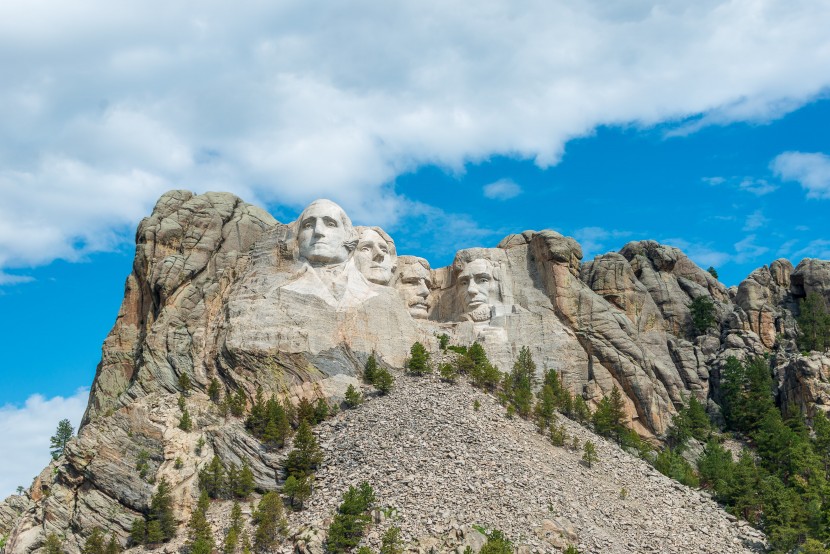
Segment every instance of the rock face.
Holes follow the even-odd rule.
[[[717,395],[719,369],[730,355],[742,358],[792,347],[799,299],[815,289],[830,299],[830,262],[806,260],[795,269],[784,259],[756,271],[735,290],[728,290],[677,249],[650,241],[635,242],[584,263],[578,242],[552,231],[527,231],[506,237],[496,247],[459,250],[451,266],[432,269],[426,260],[398,254],[391,236],[377,227],[355,227],[340,206],[328,201],[312,202],[295,222],[281,224],[264,211],[229,194],[172,191],[161,197],[151,215],[139,224],[133,273],[127,279],[123,304],[104,347],[81,430],[62,457],[38,476],[25,499],[0,503],[0,523],[10,530],[7,552],[35,552],[51,531],[63,533],[67,551],[77,552],[91,527],[105,525],[124,539],[134,517],[146,510],[153,488],[149,481],[165,477],[172,483],[178,516],[185,522],[193,505],[197,470],[215,454],[227,464],[249,462],[261,490],[276,488],[280,461],[243,430],[240,419],[218,416],[206,392],[214,380],[223,394],[252,400],[258,392],[290,399],[341,399],[372,353],[387,367],[401,368],[416,340],[437,356],[440,334],[456,345],[482,344],[491,360],[503,372],[509,371],[522,346],[529,346],[540,375],[549,368],[558,371],[571,391],[595,403],[616,386],[622,391],[632,426],[644,436],[659,439],[679,406],[692,394],[704,401]],[[781,355],[782,398],[809,409],[825,401],[826,361]],[[693,336],[689,303],[704,295],[715,305],[717,327],[702,336]],[[193,385],[186,402],[197,432],[178,430],[180,381],[184,375]]]

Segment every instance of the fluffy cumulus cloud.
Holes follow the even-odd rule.
[[[771,166],[776,175],[786,181],[797,181],[807,192],[807,198],[830,199],[830,156],[820,153],[784,152],[774,159]]]
[[[39,395],[32,395],[22,407],[8,405],[0,407],[0,443],[7,449],[7,453],[0,457],[0,498],[4,498],[15,491],[18,486],[28,488],[34,477],[50,462],[50,437],[55,433],[59,420],[69,419],[76,431],[83,414],[89,393],[88,389],[79,389],[73,396],[47,399]]]
[[[116,8],[102,0],[6,0],[0,4],[0,55],[4,61],[0,92],[0,268],[21,267],[113,247],[128,234],[163,190],[175,187],[235,191],[251,201],[299,206],[314,197],[331,197],[356,216],[379,214],[390,227],[405,216],[407,200],[394,192],[394,178],[427,163],[454,171],[498,153],[532,161],[544,167],[558,162],[569,139],[588,134],[598,125],[676,123],[680,133],[737,120],[768,120],[804,104],[830,85],[830,6],[810,0],[599,1],[535,0],[519,4],[505,0],[460,3],[436,1],[322,3],[291,0],[229,4],[213,1],[124,0]],[[828,187],[804,174],[802,182],[817,196],[828,194]]]
[[[505,200],[513,198],[519,195],[522,191],[519,185],[509,179],[502,179],[488,184],[483,187],[483,190],[485,197],[497,200]]]

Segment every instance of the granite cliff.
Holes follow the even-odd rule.
[[[808,413],[830,406],[830,358],[817,354],[802,356],[795,347],[798,300],[815,291],[830,301],[830,262],[807,258],[796,267],[782,259],[755,271],[737,287],[726,288],[677,249],[650,241],[629,242],[621,250],[583,262],[579,243],[554,231],[527,231],[505,237],[496,247],[462,249],[449,267],[431,268],[425,259],[397,254],[392,237],[377,227],[355,227],[340,207],[326,200],[312,203],[295,222],[287,224],[229,194],[170,191],[137,228],[135,261],[115,325],[105,342],[82,427],[63,455],[37,477],[26,495],[0,503],[0,533],[9,533],[6,552],[36,552],[51,531],[63,534],[67,551],[78,552],[92,527],[108,528],[125,540],[133,519],[147,507],[155,481],[165,476],[172,485],[180,521],[186,521],[196,501],[197,471],[215,454],[226,463],[249,463],[260,491],[278,487],[282,454],[266,449],[245,430],[241,419],[217,413],[207,395],[209,383],[219,381],[223,394],[253,399],[258,389],[298,402],[300,398],[340,401],[349,385],[358,386],[362,368],[372,352],[387,368],[402,368],[412,343],[419,341],[438,358],[441,334],[458,346],[480,342],[498,369],[508,371],[522,346],[528,346],[539,370],[557,369],[568,388],[592,404],[617,387],[622,393],[631,426],[647,439],[659,442],[677,409],[692,395],[717,412],[719,371],[728,357],[770,356],[778,374],[780,402],[798,405]],[[597,526],[595,514],[584,513],[570,526],[591,551],[639,551],[640,546],[610,547],[618,541],[649,544],[645,534],[635,540],[624,525]],[[555,472],[558,453],[537,445],[518,446],[505,437],[522,470],[510,479],[532,479],[536,472]],[[412,538],[454,533],[471,524],[443,498],[440,527],[413,506]],[[353,414],[343,414],[319,432],[329,442],[329,473],[345,472],[336,454],[337,444],[357,433]],[[702,336],[694,334],[689,304],[699,296],[712,300],[717,324]],[[711,506],[712,518],[737,553],[758,541]],[[195,431],[178,429],[180,376],[194,384],[188,401]],[[538,536],[548,518],[529,512],[524,520],[509,523],[515,532]],[[701,499],[687,496],[667,497],[678,518],[691,517]],[[397,409],[402,419],[418,417],[414,389]],[[467,450],[498,448],[502,440],[494,435],[486,442],[459,439]],[[405,496],[391,479],[382,494]],[[459,450],[451,436],[433,448]],[[671,532],[664,522],[651,521],[655,534]],[[136,468],[139,455],[150,456],[142,476]],[[396,412],[376,412],[371,416],[388,422]],[[344,478],[319,494],[340,492]],[[332,501],[324,495],[313,501],[312,508]],[[517,422],[505,436],[522,435]],[[537,549],[558,547],[539,539]],[[450,416],[461,436],[465,425]],[[531,497],[536,491],[527,483],[521,488]],[[628,456],[607,446],[609,456]],[[200,438],[207,444],[194,454]],[[357,457],[347,461],[356,472]]]

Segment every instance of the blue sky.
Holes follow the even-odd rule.
[[[62,416],[78,421],[106,334],[114,321],[132,261],[134,228],[164,190],[229,190],[288,222],[312,199],[326,196],[342,204],[358,224],[380,224],[394,236],[400,253],[423,255],[435,266],[446,265],[458,248],[495,244],[508,233],[549,227],[579,239],[588,258],[643,238],[678,245],[702,267],[715,266],[725,284],[734,286],[752,270],[777,258],[830,257],[830,133],[830,5],[812,1],[751,0],[572,2],[486,0],[474,3],[357,1],[345,8],[295,1],[238,3],[126,1],[115,12],[103,1],[10,0],[0,5],[0,118],[0,344],[5,387],[0,391],[0,441],[29,444],[0,468],[0,495],[24,483],[48,460],[48,436]]]

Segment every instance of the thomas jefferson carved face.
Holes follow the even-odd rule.
[[[458,278],[458,285],[462,293],[466,312],[469,317],[475,321],[485,321],[490,319],[490,306],[499,302],[498,293],[498,283],[494,277],[494,270],[490,261],[483,259],[476,259],[466,264]]]
[[[360,272],[371,282],[382,285],[388,285],[391,281],[397,258],[396,258],[393,245],[374,229],[368,228],[362,230],[354,255],[355,264]]]
[[[429,296],[430,288],[432,284],[430,271],[428,267],[418,260],[406,262],[399,269],[399,278],[397,284],[397,288],[401,296],[405,302],[411,316],[417,319],[427,319],[431,305],[429,301]]]
[[[297,240],[299,248],[299,256],[305,259],[314,267],[341,263],[348,259],[351,250],[350,243],[353,247],[354,231],[350,220],[340,206],[328,200],[317,200],[311,204],[304,210],[299,219]]]

